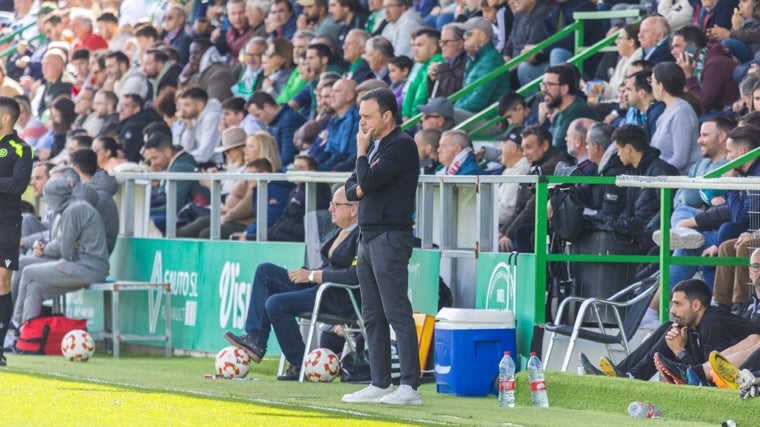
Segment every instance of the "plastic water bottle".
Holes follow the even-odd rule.
[[[662,414],[658,406],[648,402],[640,402],[636,401],[629,404],[628,409],[628,413],[630,417],[635,418],[661,418]]]
[[[530,358],[527,364],[527,369],[529,377],[531,392],[531,402],[533,407],[549,407],[549,402],[544,377],[543,364],[535,352],[530,352]]]
[[[509,351],[505,351],[504,355],[499,364],[499,387],[498,402],[500,407],[515,407],[515,393],[514,389],[515,371],[515,364],[511,356]]]

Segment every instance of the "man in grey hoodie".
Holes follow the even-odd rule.
[[[18,298],[15,306],[13,318],[19,324],[29,319],[40,315],[43,301],[83,287],[91,283],[104,281],[110,271],[104,226],[96,210],[88,203],[77,199],[73,194],[72,189],[65,179],[52,179],[44,186],[43,193],[47,204],[55,211],[60,213],[59,234],[47,244],[35,244],[35,255],[45,255],[50,258],[58,257],[58,260],[26,266],[22,273]]]
[[[115,178],[110,175],[105,171],[97,168],[97,155],[90,149],[83,149],[75,152],[70,155],[70,159],[72,167],[78,174],[83,184],[93,189],[97,192],[98,198],[97,204],[93,205],[97,210],[104,225],[105,229],[108,252],[110,254],[113,250],[119,230],[119,214],[117,206],[113,199],[114,194],[118,191],[118,184]]]

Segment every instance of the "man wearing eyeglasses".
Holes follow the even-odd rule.
[[[190,33],[186,31],[185,27],[186,21],[186,13],[182,5],[178,3],[175,3],[170,5],[166,13],[163,18],[162,27],[164,31],[162,39],[165,44],[175,47],[179,53],[180,64],[186,64],[189,60],[189,50],[192,37]]]
[[[553,136],[552,144],[567,156],[568,154],[565,138],[570,123],[577,118],[590,118],[596,121],[599,120],[598,115],[584,100],[577,96],[579,92],[579,72],[572,64],[563,64],[555,66],[547,67],[541,86],[545,101],[539,104],[539,124],[545,124],[551,115],[551,125],[550,130]],[[571,162],[574,160],[568,157]]]
[[[265,354],[270,331],[274,329],[279,345],[290,365],[285,373],[276,379],[283,381],[298,381],[305,347],[296,318],[299,313],[309,312],[313,309],[319,284],[330,282],[352,285],[358,284],[356,265],[359,231],[357,226],[358,203],[347,201],[344,187],[340,187],[334,194],[329,208],[332,222],[340,228],[322,247],[321,252],[323,263],[317,270],[311,270],[304,267],[291,270],[269,263],[262,263],[257,267],[253,282],[245,328],[247,334],[237,335],[230,330],[223,335],[231,344],[244,350],[254,362],[259,363]],[[352,305],[346,293],[341,290],[328,289],[323,296],[324,312],[341,316],[349,316],[352,311]],[[353,294],[360,305],[360,294],[357,289]]]
[[[467,57],[464,47],[464,30],[454,23],[450,23],[443,26],[439,43],[442,55],[446,62],[434,63],[429,66],[430,78],[435,82],[431,90],[431,97],[447,97],[462,88],[467,61]]]
[[[493,28],[490,22],[481,17],[475,17],[468,20],[464,25],[464,47],[468,57],[463,83],[465,87],[473,83],[505,63],[500,54],[495,48],[492,41],[493,35]],[[456,101],[455,108],[475,113],[498,101],[500,97],[504,92],[509,90],[510,83],[509,79],[494,79],[482,84]]]
[[[387,23],[381,34],[382,36],[390,41],[394,48],[395,56],[399,56],[403,55],[411,58],[413,57],[412,46],[412,35],[415,30],[423,25],[423,21],[419,14],[409,7],[408,0],[384,0],[383,3],[384,16]]]

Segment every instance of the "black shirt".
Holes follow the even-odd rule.
[[[9,220],[14,219],[18,221],[21,209],[21,196],[29,185],[33,164],[31,148],[15,132],[0,138],[0,220]]]

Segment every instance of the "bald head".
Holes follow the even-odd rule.
[[[337,115],[341,117],[355,104],[357,83],[351,79],[342,78],[336,81],[332,87],[332,90],[330,98],[330,107],[335,110]]]
[[[594,120],[586,118],[579,118],[572,121],[568,127],[568,130],[566,136],[566,141],[568,149],[568,153],[578,160],[586,156],[587,156],[586,139],[588,130],[595,122]]]

